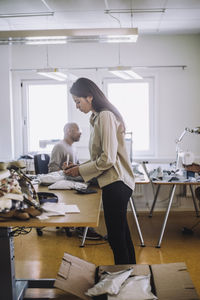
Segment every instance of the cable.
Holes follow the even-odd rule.
[[[85,243],[84,246],[80,246],[81,248],[85,246],[96,246],[106,244],[109,242],[105,240],[104,242],[94,243],[89,244]],[[91,239],[91,241],[92,241],[92,240]],[[93,239],[93,241],[94,241],[94,240]]]
[[[111,15],[108,5],[108,1],[106,0],[104,0],[106,9],[105,12],[107,14],[118,22],[120,26],[121,29],[122,25],[121,27],[121,21],[116,17],[115,17],[112,15]]]
[[[28,234],[32,231],[32,227],[13,227],[13,229],[10,233],[11,238],[12,237],[16,237],[20,235],[24,235]]]
[[[121,29],[122,25],[121,27],[121,21],[116,17],[115,17],[112,15],[111,14],[108,10],[107,14],[118,22],[120,26]]]
[[[89,244],[84,243],[84,246],[80,246],[81,248],[85,246],[91,246],[98,245],[96,246],[106,244],[108,243],[107,235],[103,236],[102,235],[101,242],[99,241],[98,243],[97,240],[92,240],[92,239],[89,241],[94,242],[94,241],[97,243],[93,243]]]

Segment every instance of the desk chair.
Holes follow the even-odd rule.
[[[47,154],[36,154],[38,155],[34,155],[34,162],[35,172],[36,176],[38,174],[47,174],[48,172],[48,166],[50,158],[51,157]]]

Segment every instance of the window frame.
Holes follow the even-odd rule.
[[[133,160],[138,159],[152,157],[156,156],[155,155],[156,148],[155,139],[155,132],[156,134],[155,127],[156,126],[155,113],[156,109],[155,104],[155,77],[153,76],[143,76],[143,79],[139,80],[125,80],[118,78],[104,78],[103,83],[102,81],[104,93],[108,96],[108,84],[113,83],[129,83],[148,82],[149,84],[149,127],[150,125],[149,132],[149,142],[150,140],[149,146],[149,150],[145,151],[134,151],[134,137],[133,140],[132,150]]]
[[[28,151],[29,139],[29,137],[28,132],[29,132],[28,128],[29,124],[28,119],[29,119],[28,100],[28,87],[31,85],[63,85],[64,83],[60,81],[56,81],[49,79],[45,80],[47,79],[41,80],[33,79],[31,80],[23,80],[21,81],[22,91],[22,124],[23,148],[23,153],[24,155],[30,153],[36,153],[39,151],[33,151],[35,152]],[[69,101],[67,101],[68,110],[68,114],[67,116],[69,120]],[[65,83],[67,86],[67,92],[68,90],[68,85],[69,84]]]

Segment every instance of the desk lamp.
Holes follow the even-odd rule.
[[[179,139],[176,140],[176,168],[177,170],[178,162],[178,157],[180,149],[179,148],[179,143],[180,143],[187,132],[198,134],[200,134],[200,126],[199,126],[197,127],[196,127],[192,129],[191,129],[187,127],[184,130],[180,136]]]

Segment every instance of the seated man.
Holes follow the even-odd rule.
[[[75,123],[67,123],[64,127],[64,138],[53,147],[49,164],[49,172],[53,172],[57,171],[62,170],[63,164],[68,160],[77,165],[78,161],[75,149],[73,145],[74,142],[78,142],[80,139],[81,133],[77,124]]]
[[[53,172],[62,170],[67,163],[71,162],[74,164],[79,164],[77,156],[76,151],[73,145],[74,142],[78,142],[80,139],[81,133],[77,124],[75,123],[67,123],[64,127],[64,138],[54,146],[51,154],[50,161],[48,166],[49,172]],[[95,232],[93,228],[88,228],[86,239],[92,239],[97,240],[102,239],[102,236]],[[84,228],[79,226],[76,230],[80,238],[83,236]]]

